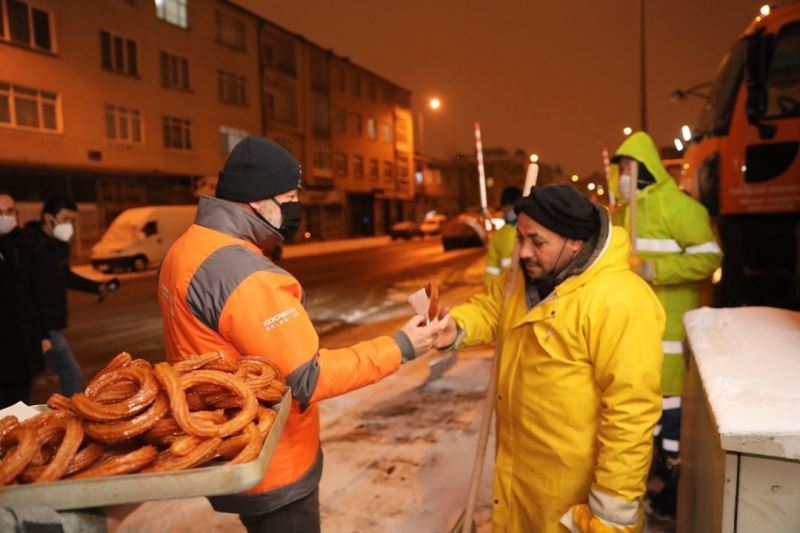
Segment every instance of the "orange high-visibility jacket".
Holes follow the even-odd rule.
[[[226,201],[210,197],[201,197],[195,222],[172,246],[162,264],[158,280],[158,297],[164,325],[166,356],[170,362],[209,351],[221,351],[227,359],[235,360],[243,356],[259,356],[277,365],[286,377],[293,396],[292,409],[269,467],[260,483],[247,493],[254,495],[243,510],[241,497],[214,498],[211,502],[218,511],[255,513],[268,512],[307,495],[318,485],[322,467],[319,437],[320,427],[317,401],[339,395],[375,382],[397,370],[401,363],[401,350],[393,338],[385,336],[337,350],[320,349],[318,336],[303,306],[303,290],[295,278],[262,255],[261,249],[270,241],[280,238],[274,229],[256,216]]]

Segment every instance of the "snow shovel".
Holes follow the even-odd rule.
[[[488,385],[482,413],[481,424],[471,476],[466,509],[462,512],[455,525],[451,528],[450,533],[472,533],[477,529],[474,520],[474,514],[477,498],[486,452],[493,413],[496,394],[500,343],[496,341]],[[504,288],[503,301],[501,307],[501,314],[511,294],[519,265],[519,246],[515,240],[510,270]],[[536,183],[539,166],[532,162],[528,167],[523,192],[527,196]]]

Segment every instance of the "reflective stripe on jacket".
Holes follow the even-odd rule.
[[[665,355],[662,376],[662,388],[665,395],[682,395],[684,370],[683,345],[685,334],[682,320],[684,313],[700,306],[701,283],[709,278],[721,264],[722,252],[714,237],[707,211],[701,204],[680,190],[673,179],[662,165],[656,148],[651,138],[645,132],[637,132],[626,139],[615,155],[629,157],[644,164],[657,181],[641,190],[637,198],[637,239],[635,253],[641,258],[654,263],[655,269],[652,285],[667,314],[663,348]],[[629,226],[629,211],[627,206],[624,213],[625,228]]]
[[[200,199],[195,223],[170,247],[159,273],[158,294],[164,328],[167,360],[174,361],[207,351],[221,351],[227,359],[235,360],[245,355],[262,357],[279,366],[292,390],[293,404],[274,456],[262,481],[248,492],[259,494],[259,510],[266,512],[307,495],[317,486],[321,472],[318,401],[339,395],[375,382],[397,370],[401,362],[400,348],[392,337],[380,337],[338,350],[320,349],[318,336],[302,304],[303,292],[299,282],[291,275],[264,257],[256,243],[274,239],[277,234],[268,224],[233,204],[216,198],[204,197]]]
[[[561,533],[560,518],[572,505],[587,502],[592,485],[620,501],[640,505],[652,454],[652,433],[661,413],[660,371],[662,362],[661,343],[665,315],[651,288],[629,268],[630,245],[623,228],[611,227],[606,214],[601,235],[588,268],[560,283],[549,297],[528,309],[523,272],[518,273],[508,302],[502,307],[504,282],[493,283],[484,291],[452,310],[452,316],[464,332],[465,345],[499,342],[499,370],[496,406],[497,426],[493,516],[494,532]]]

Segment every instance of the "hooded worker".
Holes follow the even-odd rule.
[[[515,204],[520,268],[503,274],[503,282],[490,284],[485,291],[453,309],[436,344],[442,350],[497,341],[499,358],[495,409],[497,422],[493,522],[495,532],[556,533],[566,531],[637,531],[643,522],[642,503],[652,450],[652,434],[660,413],[661,338],[665,315],[651,288],[630,269],[630,243],[622,227],[612,227],[607,211],[586,199],[571,186],[563,184],[536,188]],[[508,299],[504,302],[504,281],[513,284]]]
[[[496,232],[492,236],[487,246],[487,264],[485,272],[485,284],[489,284],[511,266],[512,254],[516,237],[516,215],[513,208],[515,203],[522,195],[522,190],[515,186],[508,186],[501,192],[501,205],[502,213],[505,224]]]
[[[652,138],[646,132],[636,132],[627,138],[619,148],[612,160],[618,167],[620,177],[619,192],[625,207],[623,214],[625,227],[629,228],[632,164],[638,163],[638,177],[636,185],[636,239],[633,264],[638,274],[650,284],[664,307],[667,317],[663,343],[664,360],[661,385],[664,396],[663,417],[657,431],[657,445],[658,459],[656,474],[666,482],[662,491],[651,495],[651,505],[656,512],[667,515],[674,515],[677,489],[676,477],[680,437],[680,406],[685,364],[683,354],[684,329],[682,320],[684,314],[700,305],[702,282],[708,280],[721,263],[722,253],[715,239],[706,209],[697,201],[679,189],[673,178],[663,166]]]

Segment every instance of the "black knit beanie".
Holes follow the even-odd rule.
[[[301,166],[288,151],[273,141],[259,137],[247,137],[236,145],[229,155],[224,167],[220,172],[216,190],[216,197],[228,200],[245,203],[267,199],[288,191],[301,188]]]
[[[514,210],[517,215],[523,213],[562,237],[579,240],[587,240],[599,229],[600,223],[598,212],[594,204],[574,189],[570,184],[554,184],[540,187],[534,187],[529,195],[521,198],[514,204]]]

